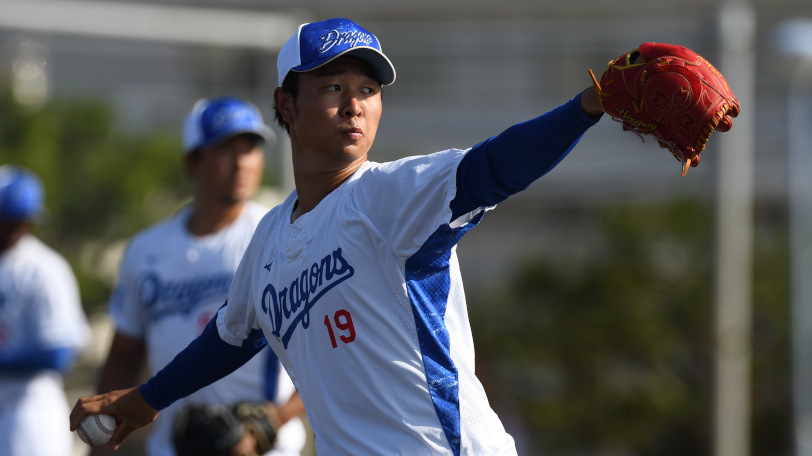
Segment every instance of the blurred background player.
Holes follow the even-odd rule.
[[[165,220],[136,235],[130,243],[121,264],[117,284],[108,308],[116,328],[108,357],[100,375],[97,391],[104,392],[131,385],[139,378],[145,360],[152,375],[198,336],[210,319],[225,302],[230,283],[257,224],[269,209],[251,200],[259,188],[264,167],[264,144],[274,141],[275,136],[252,103],[232,97],[199,100],[186,118],[183,135],[184,165],[193,182],[193,201]],[[145,445],[150,456],[174,456],[171,429],[176,415],[189,403],[232,404],[244,402],[263,403],[273,423],[286,423],[279,431],[279,438],[272,455],[299,454],[307,438],[299,417],[305,411],[292,383],[271,350],[265,348],[260,355],[236,372],[165,410],[153,425]],[[109,450],[97,446],[92,455],[106,454]]]
[[[90,332],[86,317],[82,309],[77,281],[67,261],[32,234],[32,227],[43,206],[44,190],[39,178],[30,171],[9,165],[0,167],[0,456],[67,456],[72,453],[72,434],[65,429],[63,413],[69,410],[63,387],[63,378],[73,366],[78,353],[89,342]]]

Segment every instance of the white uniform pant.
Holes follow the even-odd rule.
[[[73,447],[73,437],[69,429],[69,408],[65,395],[61,378],[57,373],[45,373],[26,379],[9,379],[0,377],[0,455],[9,456],[71,456]]]

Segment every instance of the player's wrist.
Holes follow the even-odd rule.
[[[284,407],[276,407],[273,403],[269,402],[264,405],[263,408],[270,422],[277,428],[288,421],[290,418],[289,414],[285,413]]]
[[[580,103],[583,110],[588,116],[593,118],[598,117],[604,113],[603,108],[598,97],[598,96],[593,87],[590,86],[580,93]]]

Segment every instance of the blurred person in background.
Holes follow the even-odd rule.
[[[137,234],[131,241],[121,263],[116,287],[109,303],[109,312],[114,322],[115,331],[107,359],[100,375],[97,391],[101,393],[132,385],[140,377],[145,361],[152,376],[200,334],[219,308],[224,305],[232,278],[257,225],[269,209],[251,200],[259,188],[264,168],[264,145],[275,141],[275,135],[254,105],[238,98],[227,96],[197,101],[185,121],[183,135],[183,159],[187,173],[193,182],[193,201],[165,220]],[[261,354],[232,374],[166,409],[153,424],[145,446],[149,456],[174,456],[172,429],[176,416],[190,404],[219,404],[260,403],[271,422],[282,426],[275,446],[269,455],[299,455],[306,441],[304,426],[299,416],[304,413],[304,407],[291,381],[272,351],[265,348]],[[107,447],[95,447],[92,455],[109,454]]]
[[[70,456],[74,438],[65,428],[63,415],[69,408],[64,389],[64,378],[70,371],[79,353],[89,343],[90,331],[81,303],[78,284],[72,269],[63,257],[32,234],[36,219],[43,209],[44,189],[39,177],[31,171],[11,165],[0,166],[0,456]]]

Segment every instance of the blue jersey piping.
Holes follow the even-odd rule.
[[[417,334],[427,378],[428,388],[439,420],[454,455],[460,455],[461,439],[459,385],[458,371],[451,356],[451,344],[445,317],[451,285],[449,263],[453,246],[457,244],[466,232],[478,224],[484,214],[483,210],[472,221],[462,227],[453,229],[447,225],[440,226],[407,262],[405,270],[406,284],[413,310]]]

